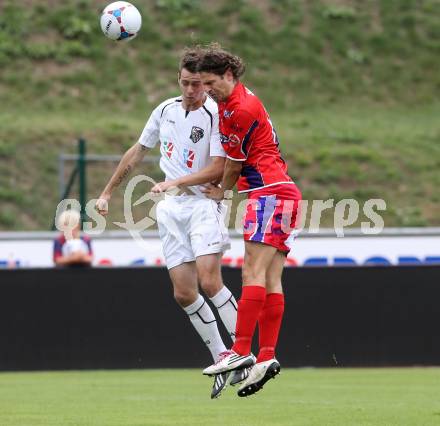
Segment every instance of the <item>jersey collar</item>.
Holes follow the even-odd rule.
[[[238,81],[235,86],[229,97],[228,97],[226,101],[222,102],[219,103],[219,110],[223,112],[232,104],[235,103],[236,100],[240,98],[242,91],[243,93],[244,85],[239,81]]]
[[[228,104],[232,102],[236,99],[240,97],[240,96],[243,91],[244,85],[239,81],[238,81],[235,86],[231,94],[228,99],[227,98],[226,104]]]

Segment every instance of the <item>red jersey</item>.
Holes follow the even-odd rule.
[[[295,184],[287,173],[287,165],[281,157],[278,146],[279,142],[269,116],[260,100],[239,81],[227,101],[219,103],[219,124],[222,145],[229,159],[243,162],[241,175],[237,183],[238,192],[247,192],[279,184]]]

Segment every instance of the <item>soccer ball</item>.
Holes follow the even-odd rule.
[[[82,239],[79,238],[75,239],[68,239],[62,247],[62,252],[63,256],[67,256],[79,252],[84,254],[88,254],[89,250],[87,245]]]
[[[133,39],[138,33],[141,27],[142,21],[141,15],[137,8],[129,2],[121,1],[117,1],[110,4],[103,10],[100,21],[102,31],[109,39],[120,41],[120,40],[127,41]]]

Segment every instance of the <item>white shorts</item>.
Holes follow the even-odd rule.
[[[158,203],[156,213],[160,237],[162,242],[164,255],[168,270],[184,263],[194,261],[197,257],[210,254],[222,253],[231,247],[227,229],[224,223],[224,216],[226,212],[226,206],[209,199],[202,198],[195,196],[168,196]]]

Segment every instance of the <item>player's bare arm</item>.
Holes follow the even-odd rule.
[[[96,203],[96,210],[102,215],[106,215],[108,212],[108,202],[111,198],[113,190],[121,184],[121,183],[142,160],[144,156],[148,151],[150,149],[136,142],[131,148],[126,151],[116,169],[116,170],[104,189]]]
[[[157,184],[152,188],[152,192],[156,193],[165,192],[169,189],[177,187],[183,188],[196,185],[207,184],[213,182],[218,181],[222,178],[225,162],[225,157],[212,157],[212,161],[209,165],[197,172],[172,180],[161,182]]]
[[[225,191],[232,189],[236,183],[240,175],[242,168],[242,162],[232,160],[227,158],[225,162],[223,177],[220,187],[212,184],[207,185],[206,189],[203,191],[207,197],[212,199],[216,201],[220,201],[224,199]]]

